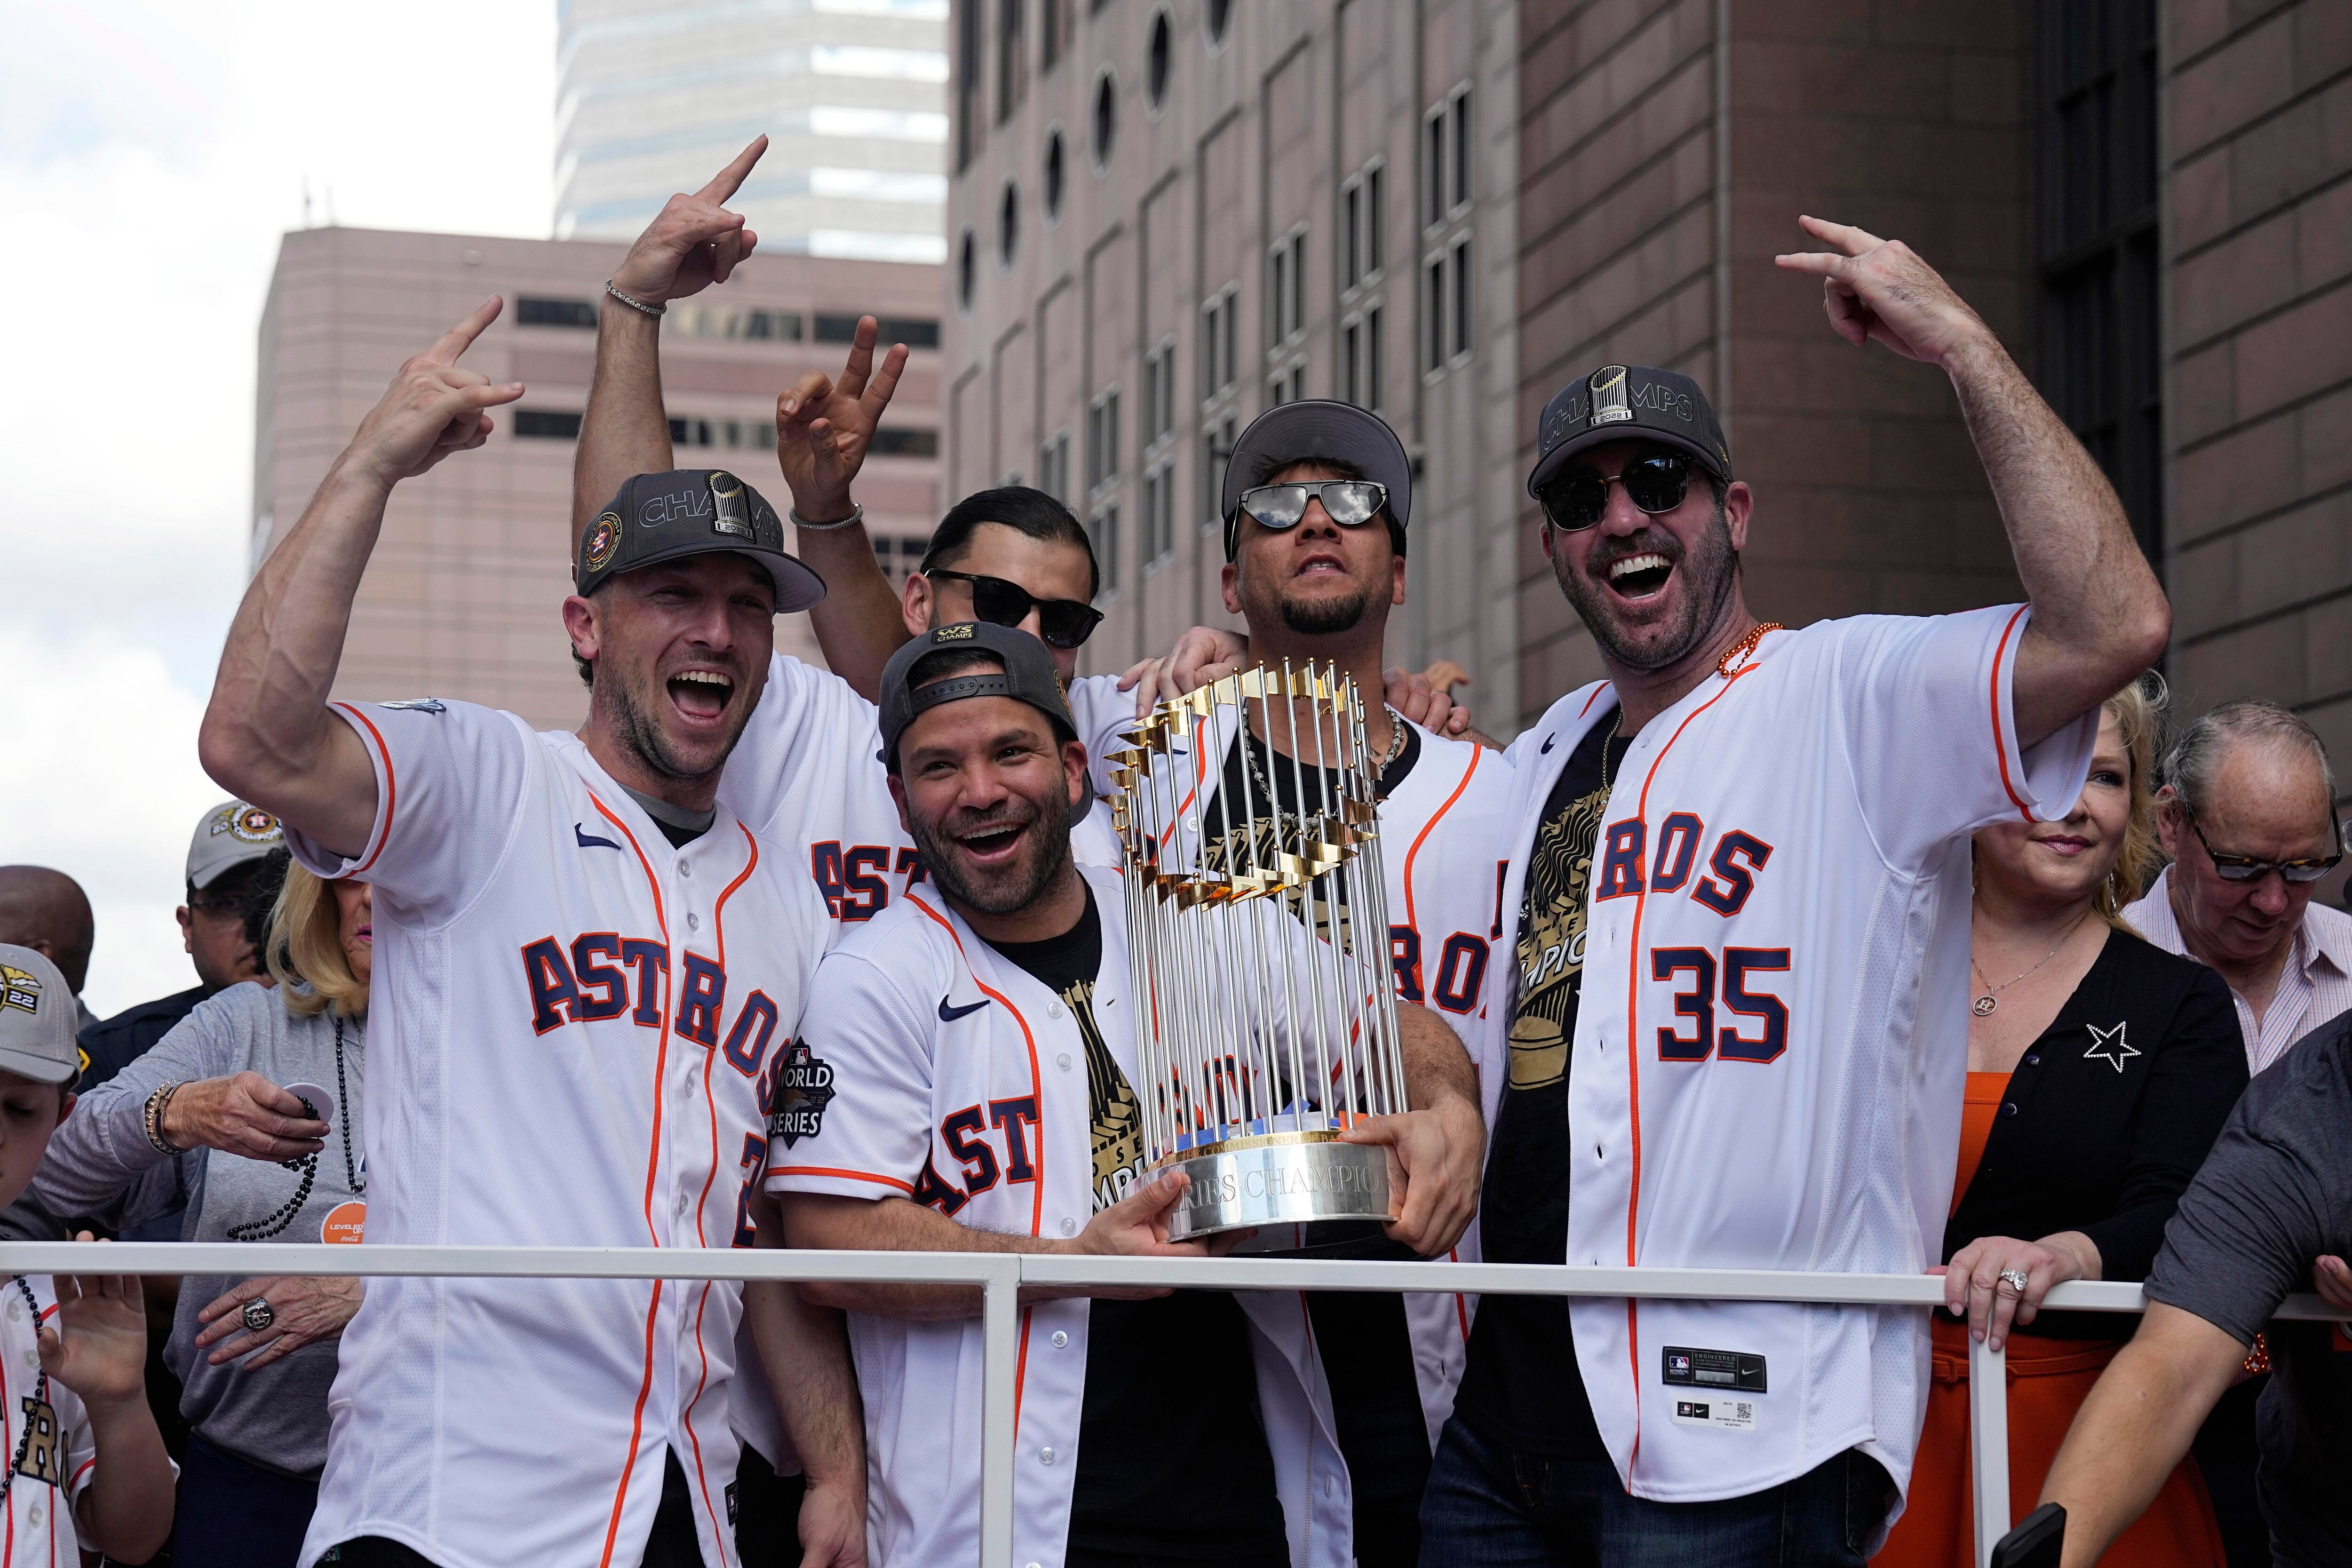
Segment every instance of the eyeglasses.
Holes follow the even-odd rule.
[[[2329,816],[2336,847],[2333,855],[2282,861],[2261,859],[2215,851],[2192,814],[2188,815],[2189,825],[2212,862],[2218,878],[2231,883],[2253,882],[2275,870],[2287,883],[2306,884],[2319,880],[2343,860],[2345,853],[2341,823],[2331,809]]]
[[[1299,524],[1310,499],[1319,499],[1328,515],[1338,525],[1351,529],[1367,525],[1381,511],[1387,498],[1385,487],[1374,481],[1344,479],[1316,482],[1278,483],[1255,487],[1242,492],[1239,509],[1268,531],[1286,531]]]
[[[1103,618],[1103,613],[1076,601],[1038,598],[1019,584],[998,577],[934,568],[924,574],[928,578],[957,580],[970,585],[974,613],[979,619],[1001,626],[1018,627],[1034,608],[1038,614],[1041,639],[1053,647],[1071,650],[1083,645]]]
[[[1566,531],[1581,531],[1598,524],[1605,511],[1611,485],[1622,483],[1630,500],[1643,513],[1654,515],[1672,511],[1682,504],[1687,491],[1690,460],[1678,455],[1658,454],[1631,461],[1615,476],[1604,476],[1586,465],[1570,468],[1538,490],[1536,498],[1552,526]]]
[[[191,898],[186,907],[193,911],[214,915],[234,913],[241,909],[243,900],[234,897],[200,897]]]

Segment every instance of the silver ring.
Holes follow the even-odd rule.
[[[275,1323],[274,1310],[266,1298],[257,1298],[244,1303],[241,1316],[244,1326],[249,1331],[257,1332],[268,1330]]]
[[[2013,1268],[2000,1270],[1997,1277],[1997,1283],[2010,1286],[2014,1292],[2021,1296],[2024,1294],[2030,1283],[2030,1276],[2024,1271]]]

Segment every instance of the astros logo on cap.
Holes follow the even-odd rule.
[[[1628,401],[1626,386],[1627,368],[1622,365],[1607,365],[1593,373],[1588,382],[1592,399],[1590,425],[1596,426],[1632,421],[1634,416]]]
[[[252,843],[272,842],[281,837],[280,824],[273,815],[257,807],[248,806],[234,815],[227,829],[240,840]]]
[[[621,538],[621,520],[617,512],[607,510],[595,520],[585,540],[583,557],[584,566],[591,571],[599,570],[613,558]]]
[[[0,1006],[16,1007],[29,1013],[37,1014],[41,997],[41,981],[32,973],[9,966],[0,965]]]

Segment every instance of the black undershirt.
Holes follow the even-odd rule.
[[[708,832],[717,817],[715,807],[698,812],[680,807],[623,784],[623,788],[654,822],[673,848],[682,848]]]
[[[1609,745],[1598,726],[1577,748],[1547,799],[1530,852],[1519,947],[1514,956],[1508,1070],[1493,1128],[1481,1202],[1482,1256],[1489,1262],[1563,1264],[1571,1164],[1566,1104],[1571,1045],[1576,1024],[1594,847],[1606,803],[1602,753],[1606,744],[1612,780],[1631,742]],[[1577,1361],[1565,1298],[1496,1294],[1480,1300],[1454,1412],[1483,1436],[1511,1449],[1552,1457],[1606,1458]]]
[[[1285,1521],[1261,1418],[1247,1320],[1230,1292],[1182,1290],[1141,1302],[1097,1300],[1089,1303],[1086,1377],[1066,1561],[1069,1568],[1110,1568],[1160,1562],[1233,1563],[1244,1568],[1276,1568],[1288,1563]],[[1055,994],[1072,1010],[1087,1048],[1098,1209],[1125,1188],[1120,1177],[1139,1154],[1133,1092],[1097,1026],[1091,1002],[1104,947],[1101,918],[1089,886],[1083,917],[1070,931],[1041,942],[989,944]]]

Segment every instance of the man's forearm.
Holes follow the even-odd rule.
[[[1045,1255],[1074,1250],[1062,1241],[982,1230],[962,1226],[929,1207],[898,1197],[866,1200],[813,1194],[785,1194],[782,1200],[783,1227],[789,1245],[803,1249],[884,1250]],[[938,1321],[976,1317],[983,1310],[983,1290],[977,1286],[839,1282],[820,1282],[799,1287],[803,1300],[827,1307],[908,1321]],[[1084,1292],[1024,1287],[1019,1295],[1024,1305]]]
[[[675,464],[661,384],[659,356],[660,321],[606,296],[601,304],[594,370],[575,456],[572,538],[577,542],[594,515],[635,474],[669,471]]]
[[[807,1473],[816,1479],[863,1479],[865,1458],[860,1394],[850,1360],[840,1312],[806,1301],[792,1285],[772,1281],[751,1281],[744,1289],[744,1313],[797,1457]],[[779,1241],[762,1237],[760,1246],[780,1245]]]
[[[869,700],[879,701],[880,677],[889,658],[909,638],[899,598],[878,564],[869,535],[862,523],[835,529],[798,529],[794,552],[826,581],[826,597],[810,611],[811,624],[829,669]]]
[[[2179,1309],[2154,1303],[2135,1339],[2116,1356],[2084,1401],[2052,1467],[2040,1500],[2062,1504],[2068,1510],[2063,1568],[2088,1568],[2146,1509],[2190,1446],[2200,1425],[2234,1374],[2243,1349],[2225,1332]]]
[[[2028,648],[2021,647],[2016,720],[2021,743],[2032,744],[2112,693],[2161,653],[2169,626],[2169,606],[2131,531],[2130,522],[2105,475],[1989,331],[1947,366],[2006,528],[2021,579],[2034,610],[2027,638],[2040,645],[2028,669]]]
[[[1425,1008],[1401,1003],[1398,1007],[1402,1067],[1409,1107],[1415,1110],[1428,1109],[1450,1094],[1460,1096],[1475,1107],[1479,1103],[1476,1075],[1461,1041],[1443,1020]]]

